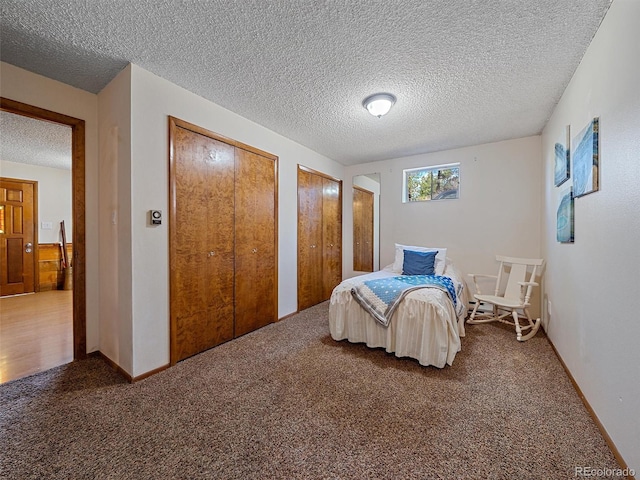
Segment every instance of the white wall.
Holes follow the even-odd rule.
[[[97,115],[98,104],[97,96],[70,86],[27,71],[0,61],[0,96],[84,120],[85,120],[85,143],[86,159],[85,170],[86,249],[87,353],[99,349],[99,318],[98,223],[97,219],[98,207],[98,138]]]
[[[544,162],[544,200],[543,251],[548,260],[545,289],[551,304],[548,335],[629,467],[640,472],[640,324],[638,317],[640,258],[640,104],[640,3],[636,0],[614,0],[605,18],[543,132],[542,143]],[[575,244],[558,244],[555,239],[556,213],[561,188],[553,187],[554,144],[565,125],[571,125],[573,136],[595,116],[600,118],[600,190],[575,200]]]
[[[297,165],[301,164],[342,180],[344,171],[343,166],[265,128],[154,75],[137,66],[131,65],[131,199],[132,259],[133,369],[130,373],[136,376],[167,364],[169,360],[169,326],[168,203],[168,115],[174,116],[220,134],[279,156],[278,186],[279,236],[278,270],[279,318],[297,310]],[[151,208],[165,211],[165,222],[161,227],[147,227],[147,212]]]
[[[446,247],[448,255],[464,273],[493,273],[497,271],[496,254],[515,256],[536,257],[540,256],[540,211],[541,155],[540,136],[524,138],[353,166],[346,168],[345,177],[381,171],[380,246],[380,265],[384,267],[394,261],[394,243],[440,247]],[[427,202],[402,203],[403,169],[454,163],[460,163],[460,199]],[[352,214],[350,201],[345,201],[345,267],[349,267],[352,250]],[[352,272],[345,268],[345,276],[353,276]]]
[[[131,68],[127,67],[98,94],[99,120],[100,154],[99,176],[100,180],[99,202],[100,272],[100,351],[130,374],[133,370],[133,336],[131,291],[132,287],[131,234]]]
[[[38,181],[38,243],[62,243],[60,222],[64,220],[65,226],[66,239],[70,244],[72,237],[72,186],[70,170],[60,169],[0,160],[0,174],[4,177]],[[52,224],[52,229],[42,229],[42,222],[48,222]],[[69,144],[71,144],[71,132],[69,128]]]

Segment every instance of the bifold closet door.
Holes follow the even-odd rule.
[[[172,364],[233,338],[234,332],[234,160],[234,147],[172,123],[172,157],[170,161],[172,212],[170,230],[171,358]]]
[[[341,282],[342,276],[342,251],[341,247],[342,239],[342,200],[340,182],[323,177],[322,213],[323,245],[323,258],[322,262],[323,270],[322,278],[323,290],[321,301],[329,299],[334,288]]]
[[[302,310],[321,302],[324,294],[323,275],[323,255],[322,251],[323,235],[323,212],[322,208],[323,200],[323,178],[299,168],[298,173],[298,309]]]
[[[247,333],[277,320],[277,311],[276,226],[276,165],[274,160],[236,147],[235,176],[236,180],[235,227],[236,246],[235,281],[235,337]]]
[[[329,177],[323,174],[310,171],[304,167],[298,167],[298,309],[302,310],[328,299],[334,287],[342,280],[342,208],[341,181]]]

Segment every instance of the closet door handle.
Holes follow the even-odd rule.
[[[252,253],[255,253],[253,254],[257,253],[258,249],[257,251],[257,248],[253,248],[252,251]]]
[[[215,251],[209,251],[207,254],[208,258],[209,257],[215,256]]]

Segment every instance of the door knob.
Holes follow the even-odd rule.
[[[31,253],[32,251],[33,244],[30,242],[25,245],[25,252],[27,253]]]
[[[253,254],[257,253],[257,248],[253,248],[252,251],[252,253],[255,253]]]

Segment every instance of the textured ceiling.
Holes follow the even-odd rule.
[[[6,112],[0,110],[0,160],[70,170],[72,155],[72,132],[69,126],[52,123]]]
[[[2,0],[1,60],[97,94],[129,61],[333,159],[347,165],[539,134],[574,72],[608,8],[610,0],[122,0]],[[362,99],[376,92],[391,92],[398,100],[389,114],[379,119],[371,116],[362,106]]]

